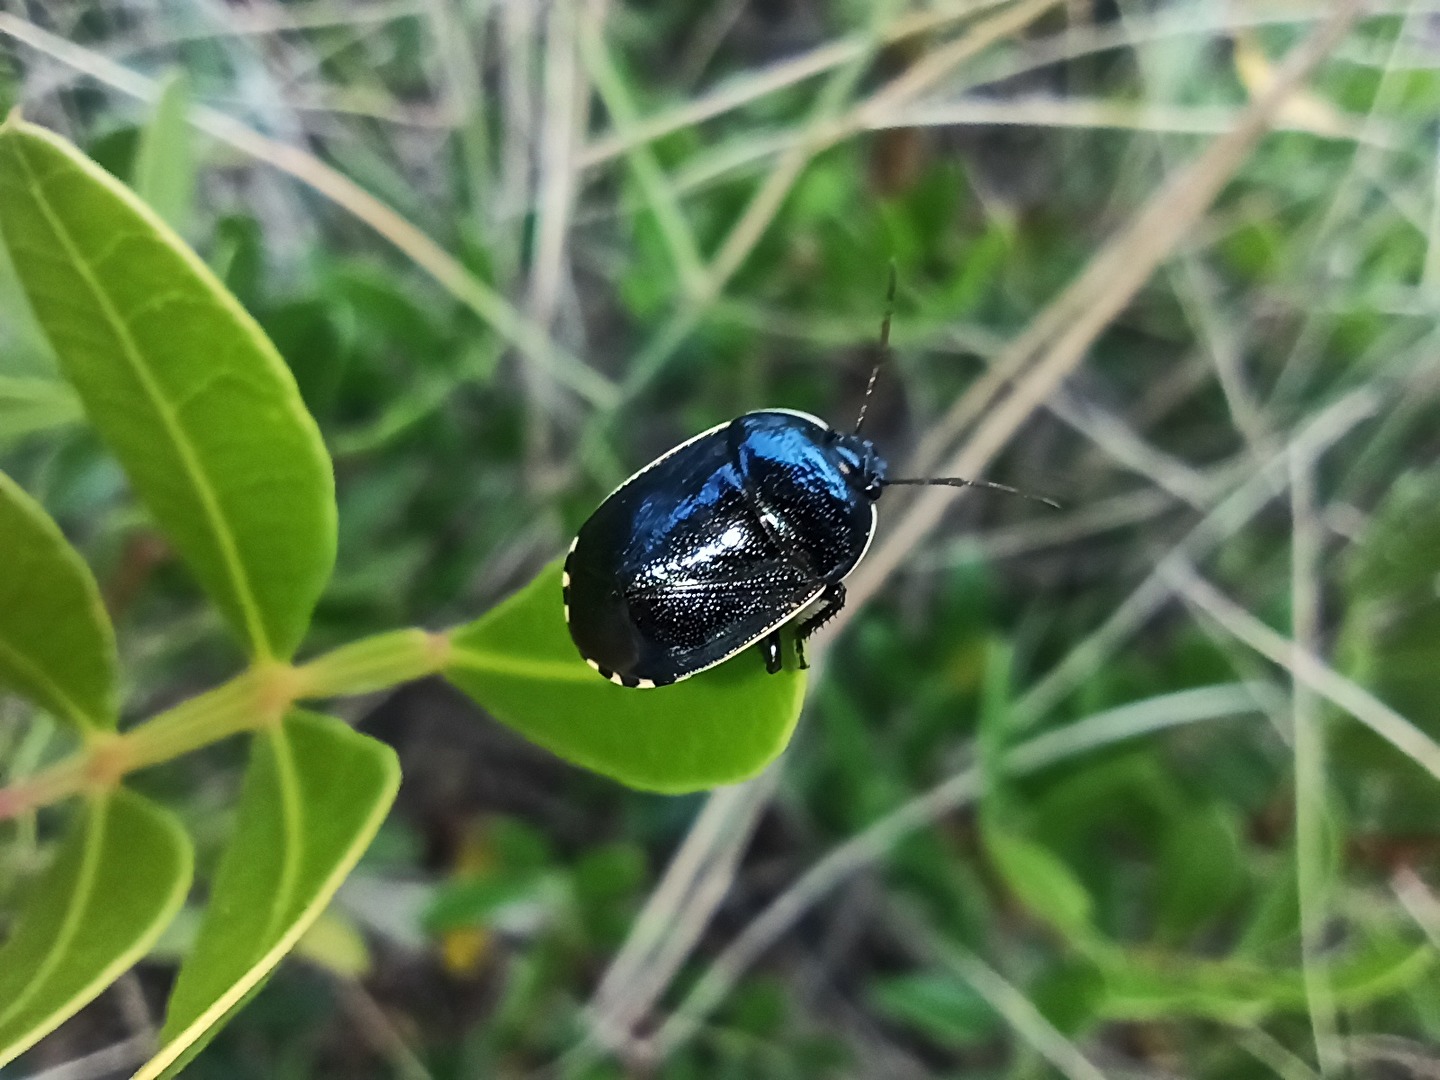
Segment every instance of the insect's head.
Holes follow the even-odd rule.
[[[887,464],[870,440],[858,435],[834,433],[834,447],[838,466],[853,488],[871,500],[878,498],[887,481]]]
[[[841,455],[842,467],[849,477],[854,470],[853,484],[872,500],[877,499],[885,486],[927,486],[982,487],[1014,494],[1059,509],[1059,504],[1048,498],[1023,492],[1008,486],[987,481],[950,477],[906,478],[888,476],[886,463],[875,450],[873,444],[861,435],[877,379],[888,358],[890,332],[896,287],[896,271],[893,260],[890,267],[886,312],[882,322],[877,360],[872,369],[865,391],[855,429],[851,435],[836,435],[834,440]]]

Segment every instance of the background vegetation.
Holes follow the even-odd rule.
[[[548,758],[435,682],[362,703],[345,718],[398,748],[405,773],[398,806],[330,910],[267,987],[190,1067],[194,1077],[759,1076],[1428,1076],[1440,1073],[1440,866],[1440,477],[1438,467],[1440,8],[1378,0],[1351,24],[1324,23],[1334,4],[728,0],[618,4],[376,0],[366,3],[0,2],[0,103],[65,134],[144,195],[200,252],[279,345],[336,460],[341,552],[306,652],[399,626],[466,622],[533,577],[616,481],[686,435],[750,408],[780,404],[848,422],[867,376],[891,258],[899,271],[895,364],[880,387],[870,431],[896,461],[983,475],[1064,499],[1063,513],[980,493],[883,501],[881,537],[822,656],[793,748],[765,777],[706,798],[639,795]],[[0,272],[0,467],[45,504],[95,567],[119,631],[129,704],[145,716],[232,673],[238,653],[81,418],[7,268]],[[196,905],[133,973],[4,1075],[125,1076],[148,1054],[162,998],[199,919]],[[183,813],[204,868],[228,835],[241,751],[225,744],[138,778]],[[0,778],[23,778],[53,754],[53,722],[0,698]],[[51,854],[55,831],[44,814],[0,831],[0,912]]]

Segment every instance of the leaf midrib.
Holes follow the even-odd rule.
[[[74,892],[54,943],[24,989],[0,1015],[0,1027],[22,1012],[50,977],[63,959],[72,941],[80,929],[82,914],[89,905],[98,873],[101,852],[111,807],[111,799],[103,798],[92,802],[91,815],[85,826],[85,844]]]
[[[128,325],[115,308],[109,296],[78,249],[59,216],[46,200],[42,183],[27,158],[23,144],[17,141],[12,143],[12,151],[23,172],[38,207],[120,340],[124,358],[156,411],[179,457],[212,531],[245,621],[247,632],[259,659],[269,659],[272,654],[271,645],[254,597],[251,585],[217,496],[200,466],[197,454],[178,419],[154,381]]]
[[[524,658],[481,650],[458,644],[452,644],[449,668],[553,681],[592,684],[597,682],[597,676],[586,667],[565,661]]]
[[[311,900],[298,914],[286,932],[261,956],[207,1009],[163,1046],[158,1053],[135,1074],[132,1080],[157,1080],[202,1034],[224,1018],[295,945],[318,913],[327,905],[374,836],[389,809],[399,775],[390,777],[385,788],[379,791],[371,811]]]
[[[282,819],[283,847],[280,873],[275,892],[275,902],[261,942],[262,947],[271,942],[290,908],[299,878],[304,842],[304,823],[303,802],[290,739],[282,725],[270,733],[271,749],[274,756]]]
[[[99,730],[104,726],[85,709],[81,706],[38,665],[4,637],[0,635],[0,654],[7,662],[23,672],[47,693],[53,696],[61,707],[64,718],[69,720],[83,730]]]

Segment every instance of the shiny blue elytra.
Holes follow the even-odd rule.
[[[749,413],[693,437],[634,475],[609,496],[582,527],[569,552],[562,577],[568,629],[583,658],[604,677],[624,686],[646,688],[671,684],[725,661],[754,644],[762,642],[767,671],[781,670],[780,628],[819,599],[820,609],[796,628],[797,654],[804,667],[803,641],[844,605],[844,579],[864,555],[875,530],[875,502],[885,482],[886,465],[867,438],[836,431],[809,414],[777,409]]]
[[[805,667],[805,640],[840,611],[845,601],[844,579],[862,559],[876,530],[875,502],[885,487],[896,485],[980,486],[1020,494],[1003,485],[957,478],[901,479],[888,476],[886,462],[861,434],[870,397],[887,351],[890,315],[882,322],[880,358],[871,373],[854,433],[841,433],[810,414],[780,409],[751,412],[694,436],[639,471],[608,496],[580,530],[569,550],[562,577],[566,622],[580,654],[600,675],[623,687],[650,688],[672,684],[716,665],[759,643],[769,673],[782,669],[781,628],[817,604],[795,627],[795,648],[799,666]]]

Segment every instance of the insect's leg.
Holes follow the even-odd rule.
[[[799,666],[804,669],[809,667],[805,652],[805,641],[838,614],[845,604],[846,592],[844,583],[836,582],[827,585],[820,601],[822,606],[815,614],[799,623],[796,629],[795,644]]]
[[[759,646],[764,658],[767,673],[772,674],[780,673],[782,665],[781,633],[778,629],[761,640]]]

